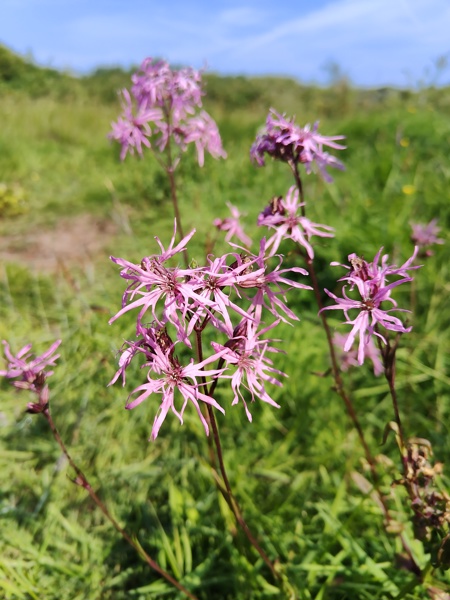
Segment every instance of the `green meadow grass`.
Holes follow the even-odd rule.
[[[136,261],[156,251],[155,234],[168,243],[174,225],[167,184],[151,155],[119,161],[119,149],[105,138],[120,109],[104,80],[92,78],[56,94],[53,82],[48,92],[34,99],[26,88],[0,87],[0,182],[24,190],[22,214],[1,217],[1,236],[54,229],[60,220],[87,214],[116,223],[119,231],[87,265],[67,264],[56,272],[39,271],[20,261],[0,263],[0,339],[7,339],[15,351],[30,341],[38,353],[62,337],[61,358],[51,380],[51,406],[54,419],[71,453],[116,518],[136,537],[150,555],[201,599],[263,599],[281,597],[265,566],[238,529],[231,511],[216,489],[208,460],[208,445],[195,411],[188,411],[183,427],[169,414],[155,442],[147,442],[156,408],[150,399],[131,412],[123,410],[128,393],[142,381],[138,369],[128,375],[127,386],[106,387],[116,369],[116,352],[133,334],[132,314],[108,326],[108,319],[119,310],[124,286],[108,254]],[[446,241],[416,274],[414,283],[395,294],[401,307],[413,302],[412,333],[402,338],[397,377],[400,407],[407,435],[430,439],[437,462],[450,464],[449,333],[449,244],[450,123],[447,92],[364,94],[344,87],[333,90],[301,89],[286,81],[224,80],[210,75],[205,106],[218,121],[228,155],[227,161],[208,160],[200,170],[192,152],[185,156],[177,173],[184,230],[197,229],[190,253],[201,262],[214,217],[227,215],[226,200],[247,213],[247,232],[257,240],[256,216],[274,194],[284,194],[291,183],[288,169],[274,162],[259,170],[249,162],[248,150],[270,107],[296,114],[299,123],[320,119],[321,133],[346,135],[347,150],[339,153],[347,168],[330,186],[313,176],[304,178],[309,218],[336,227],[335,239],[318,239],[315,249],[321,286],[335,291],[341,271],[328,265],[333,260],[344,262],[351,251],[370,259],[382,247],[398,265],[411,256],[410,222],[427,222],[437,216]],[[427,587],[433,581],[450,584],[448,572],[434,571],[423,584],[398,565],[399,538],[385,532],[381,511],[361,486],[362,477],[369,476],[360,443],[339,397],[333,392],[325,339],[311,292],[293,291],[289,303],[302,321],[276,330],[285,354],[276,355],[276,367],[290,374],[283,387],[272,394],[282,408],[252,405],[253,423],[247,421],[242,406],[231,407],[231,391],[219,386],[218,397],[227,414],[217,416],[230,479],[247,521],[272,559],[278,558],[301,600],[428,598]],[[44,419],[24,413],[26,397],[1,380],[0,439],[1,494],[0,499],[0,597],[10,600],[114,600],[183,597],[145,565],[98,511],[83,490],[72,483],[73,474],[50,435]],[[391,495],[391,508],[423,569],[431,558],[413,537],[407,500],[401,486],[389,488],[393,479],[400,477],[398,454],[393,437],[381,446],[385,426],[393,417],[387,384],[366,365],[345,376],[373,453],[379,455],[383,490]],[[332,328],[345,333],[340,317],[330,313]],[[295,264],[286,243],[287,264]]]

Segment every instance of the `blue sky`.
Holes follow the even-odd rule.
[[[358,86],[417,86],[421,81],[430,82],[436,74],[436,59],[442,56],[450,57],[450,0],[299,0],[295,1],[253,0],[228,1],[214,0],[120,0],[0,0],[0,42],[22,54],[30,53],[39,64],[66,69],[81,73],[103,66],[139,64],[145,56],[161,57],[173,63],[190,65],[225,74],[261,75],[266,74],[287,75],[305,82],[326,82],[331,71],[326,66],[335,63]],[[438,83],[450,83],[450,66],[439,74]]]

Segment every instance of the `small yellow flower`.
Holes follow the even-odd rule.
[[[408,112],[412,114],[414,114],[418,111],[417,110],[416,108],[412,106],[408,106],[407,109]]]
[[[402,192],[406,195],[411,195],[415,193],[416,189],[414,185],[404,185],[402,188]]]
[[[405,137],[406,138],[401,138],[399,143],[400,143],[401,146],[405,148],[409,146],[410,142],[409,138]]]

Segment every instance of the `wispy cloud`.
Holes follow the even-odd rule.
[[[288,19],[283,22],[274,21],[271,27],[240,40],[239,48],[235,48],[228,59],[239,61],[241,68],[247,70],[251,64],[260,71],[274,71],[275,68],[307,79],[317,77],[321,67],[328,59],[337,62],[359,83],[370,84],[374,69],[385,77],[385,83],[405,83],[404,71],[411,65],[412,56],[418,63],[413,67],[423,69],[434,58],[450,50],[448,27],[450,20],[450,4],[445,0],[396,0],[340,0],[301,17]]]
[[[170,3],[155,3],[144,0],[130,0],[126,3],[112,0],[2,0],[2,19],[0,23],[0,40],[19,50],[32,50],[39,61],[85,70],[103,64],[137,64],[146,56],[161,56],[171,61],[200,67],[207,63],[214,70],[227,73],[262,74],[285,74],[304,80],[321,80],[326,76],[322,66],[333,60],[359,85],[407,84],[406,71],[416,80],[433,59],[450,51],[450,4],[449,0],[316,0],[311,3],[287,0],[277,5],[271,0],[231,0],[226,3],[215,3],[208,0],[196,0],[189,2],[174,0]]]

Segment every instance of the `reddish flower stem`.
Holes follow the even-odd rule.
[[[402,451],[402,457],[404,462],[405,440],[398,402],[395,384],[396,370],[396,352],[400,336],[397,337],[393,345],[391,345],[390,340],[386,338],[387,345],[383,346],[381,338],[377,335],[377,341],[383,361],[384,370],[384,374],[389,386],[390,393],[392,400],[395,420],[398,428],[398,433],[400,444]],[[378,325],[375,325],[375,331],[379,333]]]
[[[352,402],[345,390],[338,363],[334,346],[331,332],[325,312],[321,310],[324,308],[321,298],[320,290],[313,262],[309,257],[304,257],[311,279],[316,300],[320,312],[319,313],[327,339],[332,367],[332,371],[335,384],[335,389],[344,402],[348,413],[357,432],[365,454],[366,458],[375,481],[377,477],[375,462],[366,440],[363,431]]]
[[[247,537],[249,541],[269,568],[275,580],[279,580],[280,576],[270,559],[264,551],[246,523],[238,503],[232,491],[223,458],[222,448],[217,424],[212,407],[207,403],[208,423],[212,430],[216,453],[222,478],[225,485],[225,491],[222,486],[218,486],[220,490],[231,509],[235,517],[237,522]],[[200,363],[203,359],[203,355],[201,335],[201,330],[196,329],[196,345],[198,360]],[[211,384],[209,389],[206,393],[212,398],[219,379],[216,378]],[[223,365],[223,357],[219,360],[218,369]],[[206,383],[204,376],[202,383]]]
[[[380,501],[385,519],[388,524],[392,521],[387,504],[386,499],[380,489],[380,483],[375,461],[367,442],[362,428],[358,418],[351,399],[347,393],[341,376],[331,332],[323,306],[320,290],[313,260],[308,256],[303,254],[299,251],[306,263],[311,279],[316,302],[319,309],[319,314],[326,335],[332,367],[332,373],[335,384],[334,388],[343,401],[352,422],[356,430],[362,446],[364,450],[365,457],[370,469],[372,476],[374,489]],[[288,163],[294,176],[302,205],[301,208],[302,216],[306,216],[306,212],[304,204],[304,198],[303,187],[297,163],[290,163]],[[403,547],[411,562],[413,572],[420,578],[421,570],[414,558],[411,550],[404,536],[400,533],[399,537]],[[396,415],[396,420],[401,432],[400,416],[394,386],[393,393],[394,408]]]
[[[277,580],[281,579],[273,564],[251,531],[243,517],[241,510],[237,501],[233,494],[224,463],[219,433],[212,406],[207,405],[209,420],[212,426],[214,440],[216,448],[220,469],[228,497],[228,503],[232,510],[238,523],[252,545],[258,553],[270,570],[273,576]]]
[[[55,439],[77,476],[74,483],[84,488],[97,506],[114,527],[122,536],[136,551],[141,558],[154,570],[158,573],[172,585],[192,600],[198,600],[198,598],[194,595],[168,573],[157,564],[145,551],[119,524],[111,514],[105,504],[94,491],[88,480],[81,469],[79,468],[70,455],[58,431],[47,407],[42,413],[47,421]]]

